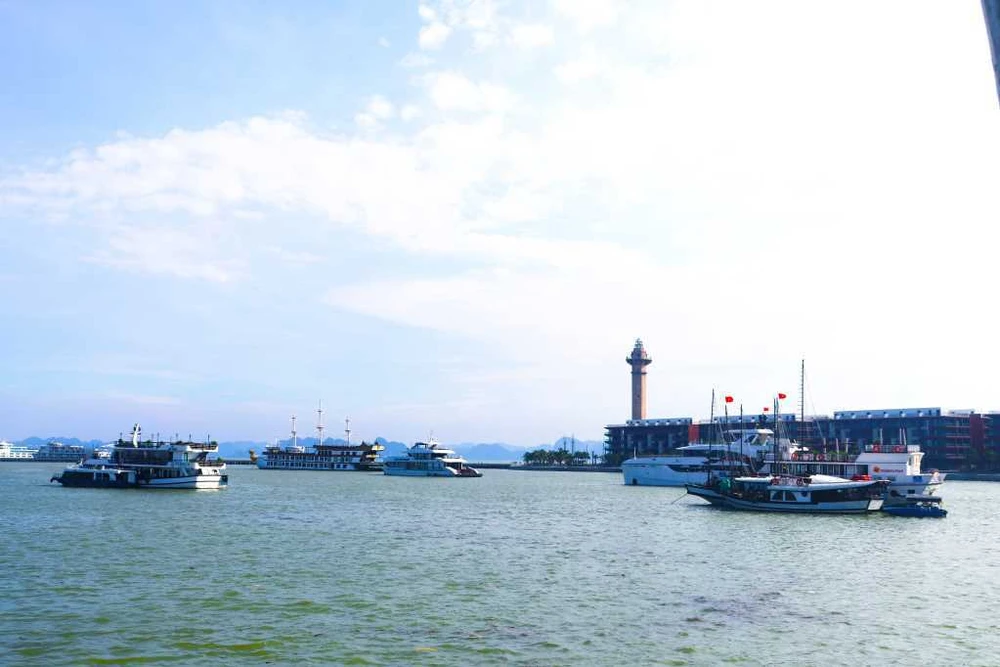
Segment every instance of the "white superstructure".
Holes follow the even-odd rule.
[[[431,439],[427,442],[419,442],[409,448],[404,455],[386,458],[383,466],[384,474],[398,476],[478,477],[482,476],[479,471],[468,465],[466,461],[452,450],[442,447],[435,440]]]
[[[680,447],[666,454],[634,457],[622,462],[622,470],[625,484],[639,486],[670,486],[679,487],[689,483],[697,484],[705,482],[709,472],[719,475],[726,475],[734,471],[740,474],[757,471],[763,465],[764,455],[774,447],[774,432],[769,429],[738,429],[724,432],[720,442],[699,442]],[[777,444],[789,457],[795,447],[794,443],[782,437]]]
[[[57,481],[65,486],[80,487],[92,487],[172,489],[217,489],[225,487],[228,482],[224,463],[207,460],[207,455],[218,451],[217,442],[202,443],[186,441],[162,442],[158,440],[139,441],[140,429],[137,423],[133,430],[131,441],[118,440],[107,457],[97,455],[65,469],[61,475],[53,476],[50,481]]]
[[[0,440],[0,461],[7,460],[33,460],[36,450],[31,449],[26,447],[18,446],[4,440]]]

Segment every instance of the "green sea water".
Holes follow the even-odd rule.
[[[942,490],[950,515],[945,519],[911,519],[883,516],[785,516],[722,512],[671,488],[625,487],[619,474],[487,470],[481,479],[418,479],[359,473],[268,471],[230,466],[230,488],[210,492],[68,489],[47,482],[62,464],[0,463],[0,665],[119,665],[157,663],[184,665],[831,665],[1000,664],[1000,558],[998,547],[1000,483],[947,482]]]

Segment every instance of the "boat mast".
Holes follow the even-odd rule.
[[[805,421],[804,417],[805,405],[805,391],[804,393],[805,380],[804,359],[801,360],[800,381],[800,426],[802,434],[802,439],[805,440]]]
[[[346,441],[347,445],[350,445],[350,432],[351,434],[350,425],[350,420],[348,416],[345,420],[345,433]]]
[[[711,470],[712,447],[714,436],[714,415],[715,395],[715,391],[713,387],[712,392],[712,398],[710,410],[710,430],[711,432],[708,439],[708,462],[706,466],[707,472],[707,482],[710,483],[712,477]]]
[[[324,428],[322,418],[323,411],[322,410],[322,403],[320,399],[318,410],[318,421],[317,425],[318,437],[318,445],[323,445],[323,432]]]
[[[291,441],[292,439],[291,446],[293,447],[297,446],[297,435],[295,427],[296,417],[295,415],[291,415]]]

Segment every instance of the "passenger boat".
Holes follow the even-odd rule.
[[[721,443],[697,443],[681,447],[666,455],[632,457],[621,464],[626,485],[679,486],[702,483],[708,476],[721,477],[747,473],[770,476],[779,469],[773,462],[778,461],[782,472],[797,476],[806,477],[817,474],[859,481],[874,480],[889,480],[886,500],[888,504],[900,504],[908,499],[936,495],[946,475],[937,471],[923,472],[921,466],[923,454],[918,445],[883,446],[879,444],[870,444],[853,451],[826,448],[822,450],[802,446],[786,437],[778,437],[769,429],[727,430]]]
[[[467,464],[465,460],[456,454],[453,450],[442,447],[437,441],[431,439],[427,442],[417,442],[402,455],[385,459],[383,469],[385,475],[402,476],[465,477],[481,477],[482,473]]]
[[[621,466],[625,484],[633,486],[666,486],[679,487],[689,484],[703,482],[709,474],[716,476],[727,476],[735,469],[745,473],[754,473],[764,465],[764,455],[774,447],[774,433],[771,429],[756,428],[724,431],[720,442],[699,442],[683,446],[664,454],[648,456],[638,456],[625,460]],[[777,445],[786,450],[786,457],[790,456],[795,446],[789,439],[780,438]]]
[[[751,477],[715,478],[704,484],[685,484],[686,492],[701,498],[716,506],[731,509],[753,511],[793,513],[839,513],[856,514],[878,511],[883,507],[885,487],[890,483],[886,480],[855,481],[823,475],[814,475],[806,477],[783,475],[770,477]]]
[[[86,455],[86,451],[84,447],[79,445],[67,445],[58,441],[53,441],[41,446],[34,454],[34,460],[38,461],[61,462],[77,462],[83,460]]]
[[[0,440],[0,461],[29,461],[34,460],[35,450],[22,446],[18,446],[6,441]]]
[[[377,472],[383,469],[380,454],[385,448],[379,444],[350,444],[350,435],[349,420],[346,420],[346,444],[323,444],[322,408],[319,409],[320,419],[317,428],[319,432],[318,444],[308,448],[299,445],[295,425],[296,418],[292,416],[292,425],[291,438],[288,445],[283,447],[276,444],[268,447],[257,457],[256,464],[260,469],[279,470],[304,470]]]
[[[67,468],[50,480],[69,487],[112,488],[189,489],[217,489],[225,487],[228,481],[224,463],[208,461],[207,456],[218,451],[217,442],[202,443],[187,441],[164,442],[157,440],[140,441],[141,428],[135,424],[130,442],[119,439],[111,449],[109,456],[95,456]]]
[[[856,480],[888,480],[886,503],[892,505],[905,503],[909,499],[935,496],[945,479],[945,474],[937,471],[924,472],[920,469],[923,453],[918,445],[906,445],[884,446],[876,443],[867,445],[857,451],[819,451],[805,447],[796,447],[787,455],[779,455],[780,470],[789,474],[804,476],[820,474]],[[773,455],[769,454],[760,470],[761,474],[770,474],[776,470],[773,465]]]

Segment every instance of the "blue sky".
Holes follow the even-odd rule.
[[[707,416],[712,387],[757,411],[780,389],[797,405],[799,359],[808,366],[807,411],[916,406],[998,409],[991,310],[998,239],[995,189],[1000,176],[1000,119],[980,3],[921,0],[866,2],[592,0],[260,3],[244,2],[0,2],[0,293],[7,321],[0,331],[0,436],[59,435],[111,439],[138,420],[148,432],[207,432],[223,440],[267,440],[285,434],[292,413],[307,432],[322,399],[330,430],[349,414],[355,435],[413,441],[432,431],[445,442],[498,441],[530,446],[566,435],[599,440],[605,424],[623,422],[629,411],[627,353],[640,335],[651,354],[649,416]]]

